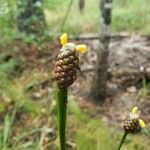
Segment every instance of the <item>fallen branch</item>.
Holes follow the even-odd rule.
[[[85,36],[81,37],[83,36],[79,37],[73,37],[69,39],[74,40],[80,41],[81,40],[98,40],[102,38],[98,36],[91,36],[83,37]],[[129,35],[109,35],[111,36],[107,36],[110,38],[116,40],[118,40],[129,37]]]
[[[128,68],[124,69],[126,68],[122,69],[109,69],[108,71],[109,75],[114,77],[117,78],[126,77],[124,76],[129,77],[134,76],[134,77],[138,78],[147,77],[145,78],[150,79],[150,70],[148,69],[142,70],[144,71],[138,70],[133,69],[135,70],[132,69],[132,70]]]

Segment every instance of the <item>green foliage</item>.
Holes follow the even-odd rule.
[[[19,30],[19,31],[24,32],[28,34],[32,33],[33,34],[38,35],[36,36],[40,35],[39,36],[43,34],[43,32],[45,29],[46,28],[45,23],[44,17],[42,4],[42,0],[36,1],[26,1],[18,0],[17,7],[18,5],[17,15],[18,13],[17,18],[17,26]]]
[[[13,78],[12,73],[14,72],[15,68],[15,67],[17,63],[15,60],[12,59],[10,60],[9,61],[5,63],[1,63],[0,66],[0,79],[1,77],[0,84],[0,88],[2,91],[3,92],[12,100],[18,104],[22,105],[26,111],[31,113],[32,115],[36,115],[38,114],[40,109],[39,110],[39,106],[38,106],[32,101],[28,98],[24,92],[24,87],[23,87],[18,83],[13,83],[15,82],[11,79]]]
[[[98,8],[99,1],[97,0],[97,2],[87,1],[86,2],[85,12],[81,14],[79,10],[78,9],[78,1],[74,1],[73,4],[72,8],[69,14],[68,18],[64,27],[64,31],[70,34],[78,34],[82,32],[93,32],[98,31],[99,27],[99,6]],[[46,14],[46,18],[49,28],[54,32],[59,32],[61,28],[61,25],[65,16],[69,2],[71,1],[69,0],[59,2],[59,0],[57,0],[52,4],[55,4],[56,9],[51,9],[50,5],[46,5],[47,8],[45,14]],[[51,0],[53,1],[55,0]]]
[[[36,8],[35,14],[37,15],[33,15],[25,21],[25,27],[27,23],[28,25],[28,27],[26,27],[26,30],[31,29],[33,22],[35,26],[38,26],[37,29],[33,27],[36,33],[37,32],[43,33],[39,36],[35,35],[34,32],[30,34],[26,35],[26,34],[22,32],[20,33],[18,30],[17,25],[18,23],[17,18],[20,12],[21,12],[25,11],[23,7],[27,5],[26,1],[20,1],[20,3],[19,2],[19,0],[13,0],[11,1],[7,0],[5,1],[0,2],[0,10],[3,9],[3,5],[1,5],[2,4],[6,5],[6,8],[4,8],[9,10],[8,12],[3,14],[2,16],[0,13],[0,29],[1,27],[0,34],[0,46],[3,46],[15,39],[22,39],[27,43],[33,43],[46,41],[51,39],[51,35],[49,33],[46,29],[45,22],[43,22],[43,16],[41,16],[42,14],[39,16],[40,12],[42,12],[42,10],[40,10],[44,7],[37,6],[39,5],[33,7],[37,7]],[[21,3],[21,8],[19,9],[18,10],[17,6],[20,6]],[[42,29],[45,25],[45,30]],[[21,16],[21,22],[23,18]],[[21,27],[23,27],[23,24],[21,24]],[[40,27],[42,28],[40,29],[39,27]]]
[[[150,7],[149,9],[150,1],[148,0],[132,0],[134,1],[126,0],[122,1],[118,0],[114,0],[113,3],[112,27],[112,28],[114,32],[122,31],[126,31],[131,33],[138,32],[142,34],[144,34],[149,35],[150,31],[149,23],[150,21]],[[90,1],[86,1],[85,9],[84,10],[82,14],[78,9],[78,1],[74,1],[73,4],[71,11],[69,15],[66,23],[64,29],[65,32],[73,34],[86,33],[94,32],[95,33],[99,32],[99,20],[100,22],[99,13],[99,0],[96,0],[95,2],[88,0]],[[46,16],[47,22],[51,31],[53,31],[58,32],[61,27],[60,26],[67,10],[69,0],[64,1],[56,0],[52,0],[51,3],[45,2],[45,7],[47,8],[46,12]]]
[[[25,134],[18,136],[19,137],[14,140],[14,143],[12,143],[12,139],[9,137],[12,137],[12,127],[14,123],[16,116],[17,111],[20,111],[21,106],[19,105],[15,105],[12,111],[7,113],[5,116],[4,120],[3,131],[1,135],[0,133],[0,149],[2,150],[6,150],[10,149],[10,145],[11,145],[11,149],[16,150],[16,149],[20,149],[18,143],[24,138],[32,134],[33,134],[37,133],[41,131],[41,129],[34,129],[30,131],[25,133]],[[35,142],[31,142],[31,144],[28,144],[27,149],[29,148],[33,148],[33,150],[34,150],[38,149],[38,145],[39,141]]]
[[[150,1],[148,0],[131,0],[133,1],[127,0],[122,1],[118,0],[114,0],[113,2],[112,25],[112,30],[115,32],[122,31],[126,31],[132,33],[137,32],[142,34],[149,35],[150,33],[150,28],[149,24],[150,20]],[[71,11],[69,15],[66,23],[64,27],[64,31],[70,34],[74,34],[74,35],[82,33],[91,33],[91,32],[95,33],[99,32],[100,25],[99,22],[100,21],[99,0],[97,0],[94,2],[90,0],[87,0],[85,4],[85,8],[83,12],[81,14],[78,8],[78,1],[74,1],[73,4]],[[29,42],[29,43],[36,39],[40,39],[45,40],[45,36],[44,36],[46,33],[46,39],[51,37],[52,34],[60,32],[61,26],[62,23],[70,0],[64,0],[66,1],[58,0],[45,0],[44,3],[44,12],[46,20],[46,24],[48,25],[47,30],[48,31],[44,31],[44,35],[42,36],[34,37],[29,35],[25,41]],[[5,0],[8,4],[9,12],[0,17],[0,29],[1,27],[0,33],[1,37],[0,38],[0,44],[2,45],[17,37],[18,35],[17,29],[16,26],[16,20],[18,11],[17,6],[16,0],[11,0],[13,1]],[[37,19],[34,16],[33,19]]]
[[[26,132],[18,137],[19,138],[16,138],[15,142],[14,142],[12,147],[14,148],[11,148],[15,150],[18,146],[20,141],[24,138],[29,136],[30,135],[35,134],[41,131],[42,131],[42,130],[38,128],[39,129],[34,129],[28,132]],[[27,147],[30,148],[28,147],[33,148],[33,150],[37,150],[39,145],[39,140],[35,141],[37,142],[31,142],[31,144]]]
[[[15,119],[15,116],[18,108],[17,105],[16,105],[11,113],[7,113],[4,119],[3,133],[1,139],[2,140],[1,143],[3,145],[0,145],[0,149],[5,150],[7,150],[7,148],[10,143],[9,144],[10,140],[9,137],[10,139],[11,126],[12,126]]]
[[[0,11],[1,13],[1,10],[4,10],[5,13],[1,15],[0,13],[0,17],[0,30],[1,28],[0,33],[0,47],[5,44],[9,42],[14,38],[15,38],[16,34],[16,29],[15,24],[16,14],[17,16],[16,12],[17,8],[16,10],[16,0],[1,0],[0,3]]]
[[[9,43],[13,41],[11,40],[14,40],[16,37],[18,33],[16,29],[17,28],[10,27],[6,27],[4,24],[2,27],[0,25],[1,30],[0,31],[0,47],[3,47]],[[1,19],[0,21],[1,23]],[[11,29],[13,28],[13,30]]]
[[[142,83],[142,87],[143,85],[142,90],[142,95],[143,97],[147,96],[150,89],[150,83],[148,81],[147,83],[145,78],[143,78]]]
[[[47,7],[51,10],[55,11],[55,10],[59,9],[58,5],[60,5],[60,6],[65,4],[66,6],[70,0],[64,0],[66,1],[58,0],[51,0],[51,2],[48,1],[50,0],[46,0],[44,1],[45,7]]]
[[[46,41],[50,42],[52,39],[52,35],[50,35],[48,31],[45,30],[43,35],[41,36],[35,36],[37,35],[33,34],[32,33],[27,35],[26,33],[22,32],[23,33],[19,33],[15,36],[18,36],[16,37],[22,40],[22,41],[28,44],[32,44],[39,45],[44,42]]]
[[[150,31],[149,23],[150,21],[150,7],[147,7],[150,5],[150,1],[148,0],[142,0],[144,1],[138,0],[134,0],[130,1],[130,0],[123,1],[115,0],[113,4],[114,9],[113,10],[113,15],[112,20],[113,18],[113,24],[112,24],[114,32],[115,31],[122,31],[134,32],[138,32],[142,34],[146,34],[149,35]]]

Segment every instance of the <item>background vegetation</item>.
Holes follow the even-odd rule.
[[[138,33],[146,35],[150,34],[149,20],[150,22],[150,11],[149,4],[150,4],[149,0],[135,0],[129,1],[131,0],[124,0],[122,1],[118,0],[114,0],[113,3],[112,27],[112,32],[126,31],[132,33]],[[83,12],[78,11],[78,1],[74,1],[73,4],[71,11],[69,15],[66,23],[63,30],[70,34],[91,33],[99,33],[99,25],[100,19],[99,9],[98,4],[99,6],[99,0],[95,0],[94,2],[91,0],[87,0],[85,8]],[[48,25],[48,31],[51,34],[59,33],[67,8],[69,1],[69,0],[62,1],[60,0],[52,0],[49,2],[48,0],[44,0],[44,11],[46,16],[46,20]],[[8,8],[9,12],[3,15],[0,15],[0,26],[3,30],[0,31],[1,36],[2,35],[6,35],[1,39],[1,41],[5,39],[5,37],[7,41],[10,37],[16,37],[16,29],[16,24],[15,20],[17,16],[17,11],[16,0],[9,1],[7,0],[8,5],[4,6],[6,10],[8,6]],[[2,0],[1,0],[1,4],[6,3]],[[0,6],[3,7],[3,5]]]
[[[40,145],[41,135],[41,128],[47,126],[57,130],[56,123],[57,125],[54,96],[54,89],[49,89],[51,94],[47,94],[38,101],[34,100],[31,93],[37,91],[39,87],[38,84],[44,80],[48,80],[52,78],[51,69],[48,75],[43,73],[39,68],[28,68],[29,70],[21,72],[26,66],[26,59],[22,58],[18,53],[21,49],[22,45],[16,43],[16,40],[22,38],[27,43],[32,43],[34,46],[33,35],[27,36],[22,33],[18,32],[16,25],[17,9],[16,0],[0,0],[0,132],[0,149],[6,150],[12,149],[17,150],[21,149],[28,150],[40,149],[42,146]],[[75,142],[79,150],[106,150],[115,149],[117,143],[118,145],[122,134],[122,130],[109,124],[104,123],[99,114],[92,116],[91,114],[81,110],[77,103],[75,102],[76,98],[70,93],[69,107],[68,111],[69,115],[67,125],[69,130],[67,140]],[[114,33],[119,32],[126,32],[132,34],[136,33],[147,36],[150,35],[150,0],[114,0],[113,3],[112,26],[112,30]],[[86,0],[86,5],[83,12],[78,11],[78,1],[74,0],[69,16],[63,30],[72,36],[76,36],[82,34],[87,34],[89,33],[98,34],[100,28],[99,0]],[[51,37],[61,34],[61,26],[70,0],[44,0],[43,7],[47,25],[46,33],[48,37],[49,42],[53,42]],[[149,129],[145,129],[141,135],[132,135],[128,137],[127,142],[123,149],[136,150],[148,150],[150,145],[149,140]],[[58,149],[58,139],[50,141],[50,145],[51,149]],[[29,55],[35,55],[34,50],[29,52]],[[44,45],[38,43],[38,50]],[[52,86],[52,79],[51,79],[47,86]],[[13,52],[18,52],[14,57]],[[19,112],[21,118],[17,116]],[[42,121],[45,119],[46,117],[46,121]]]

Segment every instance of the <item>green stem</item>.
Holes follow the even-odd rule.
[[[125,131],[122,137],[121,141],[117,150],[120,150],[123,144],[124,143],[128,133]]]
[[[66,114],[67,110],[66,112],[67,108],[67,97],[68,91],[67,93],[67,88],[60,88],[62,89],[58,89],[57,93],[57,97],[58,111],[58,120],[59,124],[58,122],[59,128],[59,133],[60,145],[60,149],[62,150],[66,150],[66,138],[65,134],[66,126]]]
[[[70,0],[67,11],[64,18],[62,23],[61,26],[61,31],[63,31],[63,29],[69,14],[71,9],[72,3],[73,5],[73,0]]]

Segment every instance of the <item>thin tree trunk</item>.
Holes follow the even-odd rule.
[[[93,84],[91,91],[91,98],[96,101],[101,103],[104,102],[105,99],[107,95],[107,72],[108,64],[107,59],[108,61],[108,55],[109,51],[108,50],[110,38],[110,32],[111,16],[112,0],[101,0],[100,4],[101,16],[101,27],[100,41],[101,45],[100,47],[98,52],[97,50],[97,58],[98,56],[97,63]]]
[[[82,12],[85,6],[85,0],[79,0],[79,8],[81,12]]]
[[[43,0],[19,0],[17,1],[18,5],[18,11],[19,13],[17,19],[17,25],[19,30],[27,33],[40,34],[42,34],[45,28],[45,21],[43,11],[42,4]]]

